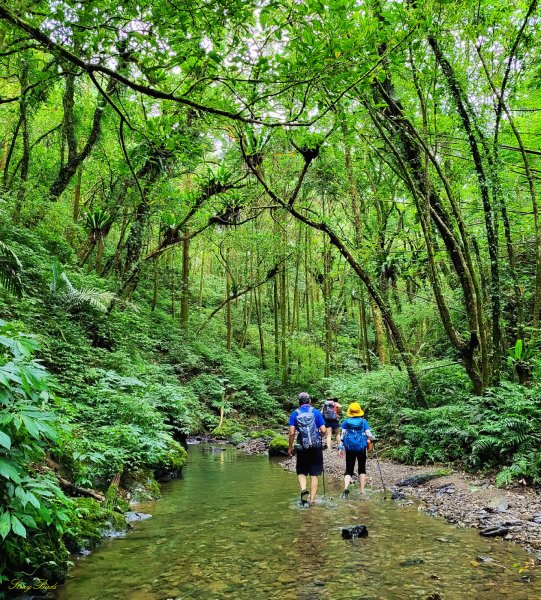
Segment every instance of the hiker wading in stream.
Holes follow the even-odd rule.
[[[296,454],[296,470],[301,490],[301,503],[306,506],[308,494],[310,506],[314,504],[318,486],[318,477],[323,471],[323,449],[322,438],[326,431],[324,419],[321,413],[311,405],[311,399],[308,393],[302,392],[298,395],[299,407],[291,415],[289,419],[289,444],[288,453],[290,457]],[[310,492],[307,491],[307,475],[311,478]],[[294,449],[293,447],[296,433],[297,433],[297,442]]]
[[[349,494],[349,488],[354,472],[356,460],[358,463],[360,491],[363,495],[366,481],[366,457],[367,449],[371,444],[374,437],[371,432],[368,422],[363,418],[364,412],[359,404],[355,402],[349,405],[347,412],[347,418],[342,422],[338,448],[339,456],[342,457],[345,449],[346,465],[344,480],[344,488],[343,497],[347,498]]]
[[[326,442],[328,451],[332,450],[332,435],[335,434],[338,445],[339,441],[339,417],[342,407],[338,402],[336,398],[331,396],[329,391],[321,411],[325,420],[326,434]]]

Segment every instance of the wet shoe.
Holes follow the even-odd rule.
[[[306,502],[305,497],[309,495],[309,494],[308,490],[302,490],[300,496],[300,498],[301,502]]]
[[[345,489],[343,493],[342,494],[342,498],[344,499],[348,499],[349,495],[349,489]]]

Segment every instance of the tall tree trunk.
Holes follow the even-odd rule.
[[[231,302],[227,300],[226,309],[226,349],[229,353],[231,351],[232,343],[232,330],[231,307]],[[226,251],[225,259],[226,275],[226,299],[228,299],[231,294],[231,286],[230,263],[230,254],[229,247]]]
[[[189,282],[190,262],[189,249],[190,243],[189,239],[185,239],[182,243],[182,262],[181,285],[181,299],[180,316],[181,326],[184,330],[188,328],[189,316]],[[184,231],[184,237],[189,234],[187,227]]]
[[[22,92],[19,104],[20,110],[20,119],[22,132],[23,152],[21,162],[21,171],[19,188],[17,194],[17,198],[16,207],[14,215],[15,220],[18,221],[26,193],[26,188],[29,174],[30,154],[30,137],[28,119],[28,99],[27,95],[24,91],[28,86],[28,63],[24,61],[20,80],[20,84]]]
[[[76,184],[75,186],[73,202],[72,217],[75,224],[79,218],[81,197],[82,178],[82,174],[83,170],[82,166],[78,166]]]
[[[277,372],[280,364],[280,353],[279,330],[279,313],[278,290],[278,282],[276,278],[274,278],[273,283],[273,306],[274,328],[274,363]]]
[[[472,121],[475,117],[467,95],[463,91],[449,62],[444,56],[438,42],[433,36],[429,36],[428,41],[432,49],[446,79],[468,138],[470,148],[479,184],[479,188],[482,200],[490,263],[491,277],[490,292],[492,315],[492,380],[495,384],[499,381],[502,353],[501,312],[501,291],[500,287],[498,238],[494,213],[489,194],[491,188],[490,179],[486,176],[482,158],[475,134],[475,127]]]
[[[255,303],[257,320],[259,340],[260,352],[260,362],[261,368],[266,369],[265,350],[264,337],[262,317],[262,309],[261,292],[257,287],[254,291],[255,297]]]
[[[283,227],[282,240],[282,248],[281,250],[283,267],[280,273],[280,304],[281,326],[281,381],[283,386],[287,385],[288,379],[288,368],[287,345],[287,320],[286,312],[287,292],[286,279],[285,254],[287,241],[286,226],[285,218],[282,222]]]
[[[364,356],[364,360],[367,370],[370,371],[372,370],[371,358],[370,353],[368,342],[368,335],[367,320],[365,302],[364,295],[364,291],[361,287],[360,294],[359,307],[360,333],[361,337]]]

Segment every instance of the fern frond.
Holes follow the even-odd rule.
[[[69,288],[59,296],[61,301],[69,308],[73,308],[85,306],[89,306],[101,312],[106,312],[110,303],[118,297],[113,292],[105,292],[91,288],[85,288],[77,289],[73,286]]]
[[[484,436],[475,441],[472,447],[472,451],[475,453],[485,452],[490,450],[494,450],[500,447],[501,443],[501,439],[493,436]]]
[[[9,291],[20,298],[22,296],[23,286],[20,276],[22,269],[22,265],[14,251],[10,247],[0,240],[0,284]]]

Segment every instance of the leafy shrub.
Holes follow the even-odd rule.
[[[51,409],[52,396],[49,391],[49,375],[40,363],[33,359],[33,354],[39,348],[36,339],[18,331],[13,326],[0,321],[0,535],[2,539],[2,563],[0,567],[0,581],[6,581],[19,576],[22,569],[26,568],[25,558],[32,561],[35,557],[36,573],[45,576],[52,574],[64,575],[68,564],[68,554],[62,538],[74,504],[62,492],[53,478],[44,474],[36,473],[33,464],[44,458],[45,452],[51,445],[59,442],[59,436],[67,433]]]

